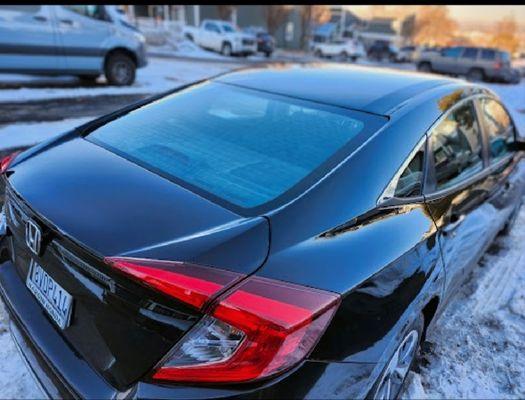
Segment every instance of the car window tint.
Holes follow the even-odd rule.
[[[496,161],[508,154],[510,145],[514,140],[514,127],[510,117],[502,105],[496,101],[491,99],[481,99],[481,117],[486,128],[489,138],[489,152],[492,161]]]
[[[276,199],[307,178],[306,185],[322,175],[323,165],[331,165],[347,155],[350,150],[362,143],[386,121],[382,118],[363,113],[218,83],[207,83],[189,88],[158,100],[97,128],[87,138],[163,175],[190,185],[192,189],[245,209],[257,207]]]
[[[462,55],[463,58],[477,59],[478,50],[474,48],[466,48]]]
[[[422,192],[423,160],[424,162],[424,146],[422,146],[416,153],[408,165],[404,170],[400,176],[395,191],[394,196],[404,198],[409,197],[420,196]]]
[[[458,57],[462,51],[464,49],[460,47],[454,47],[452,48],[448,48],[444,49],[442,54],[443,54],[444,57]]]
[[[74,12],[85,16],[90,18],[97,19],[104,19],[104,15],[101,6],[95,5],[69,5],[64,7]]]
[[[482,148],[480,130],[475,114],[472,102],[469,102],[451,111],[445,119],[432,131],[431,146],[433,154],[436,173],[437,189],[443,189],[451,186],[482,169]]]
[[[481,58],[485,60],[493,60],[495,59],[496,53],[494,50],[490,50],[484,49],[481,52]]]

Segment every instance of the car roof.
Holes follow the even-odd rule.
[[[331,63],[310,63],[306,64],[271,64],[264,66],[251,67],[217,76],[214,81],[226,83],[258,90],[361,111],[390,116],[399,106],[417,95],[443,85],[461,82],[455,79],[440,77],[433,75],[402,71],[384,68],[374,68],[353,65],[349,66]]]

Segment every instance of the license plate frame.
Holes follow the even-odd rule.
[[[70,294],[50,276],[41,265],[36,262],[35,260],[31,259],[26,280],[26,285],[31,292],[56,325],[58,325],[63,331],[70,325],[74,300],[73,296]]]

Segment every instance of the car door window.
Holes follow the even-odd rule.
[[[101,6],[97,5],[69,5],[64,7],[78,14],[94,19],[105,20],[105,14]]]
[[[449,112],[445,119],[440,122],[433,130],[431,134],[431,147],[434,159],[437,189],[444,189],[454,185],[460,182],[464,179],[483,169],[481,133],[472,102],[470,101]]]
[[[394,194],[395,197],[402,198],[421,196],[422,192],[422,181],[423,173],[424,151],[425,146],[423,145],[413,156],[410,162],[405,168],[398,179]]]
[[[481,117],[488,135],[489,145],[489,151],[491,162],[496,162],[507,155],[510,151],[511,144],[513,143],[515,134],[514,126],[509,115],[501,104],[495,100],[486,98],[481,100]]]
[[[476,59],[478,54],[478,50],[474,48],[466,48],[462,55],[462,58],[472,59]]]
[[[461,53],[463,49],[463,48],[458,47],[454,47],[452,48],[447,48],[442,51],[442,55],[445,57],[456,58],[457,56],[458,58]]]
[[[219,33],[220,33],[220,31],[218,27],[215,24],[211,23],[207,23],[205,26],[205,30],[212,32]]]

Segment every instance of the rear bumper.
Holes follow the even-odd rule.
[[[314,361],[306,361],[294,369],[274,379],[262,383],[232,386],[212,387],[197,387],[178,385],[164,385],[156,383],[140,382],[124,391],[119,392],[94,371],[81,357],[74,353],[27,289],[12,263],[8,261],[0,265],[0,296],[5,303],[11,319],[10,326],[12,335],[23,357],[43,391],[49,398],[93,398],[100,399],[127,398],[136,399],[149,398],[172,399],[281,398],[362,398],[366,396],[379,370],[378,364],[344,363],[330,363]]]

